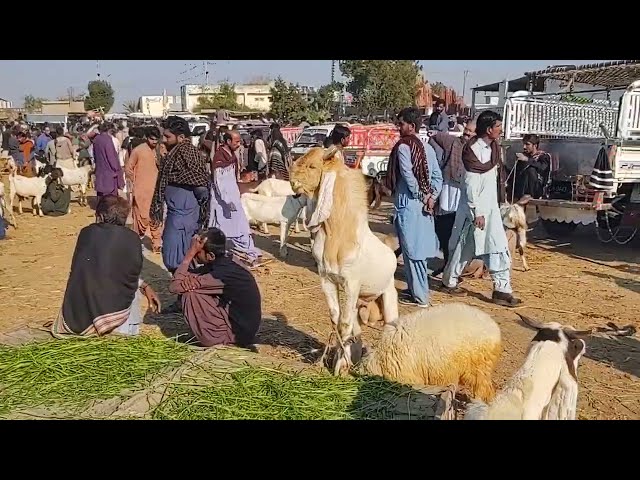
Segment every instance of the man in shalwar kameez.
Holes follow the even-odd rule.
[[[465,295],[464,291],[457,286],[459,277],[468,262],[474,258],[480,258],[488,268],[494,284],[492,299],[494,303],[510,307],[518,305],[521,301],[513,297],[510,276],[511,261],[507,239],[499,209],[499,203],[504,201],[505,197],[504,171],[501,159],[500,147],[497,141],[502,132],[502,117],[493,111],[483,111],[476,121],[476,137],[465,144],[462,155],[463,163],[466,171],[464,183],[450,243],[451,256],[444,272],[442,281],[445,292],[455,295]]]
[[[159,160],[157,156],[157,148],[160,132],[157,127],[146,127],[146,141],[133,149],[125,164],[125,173],[127,178],[132,186],[132,207],[133,229],[142,240],[149,229],[151,237],[153,252],[160,253],[162,241],[162,224],[150,222],[150,209],[157,181]]]
[[[442,188],[442,175],[435,152],[432,147],[422,141],[417,135],[421,123],[419,110],[415,108],[405,108],[398,114],[398,122],[401,138],[394,147],[391,154],[386,179],[386,187],[394,193],[394,221],[403,255],[408,289],[400,294],[399,303],[421,307],[429,307],[429,293],[427,259],[435,257],[440,249],[435,231],[433,212],[435,202]]]

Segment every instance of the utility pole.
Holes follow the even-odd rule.
[[[463,80],[462,93],[462,97],[464,101],[464,99],[466,88],[466,83],[467,77],[469,73],[469,70],[464,70],[463,75]]]
[[[203,67],[205,78],[205,83],[208,87],[209,83],[209,74],[207,66],[208,61],[203,61]]]
[[[97,80],[100,80],[100,64],[99,60],[96,60],[96,66]]]
[[[336,60],[332,60],[331,71],[331,83],[333,84],[335,80],[335,72]]]

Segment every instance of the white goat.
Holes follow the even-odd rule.
[[[472,402],[467,408],[465,419],[474,420],[574,420],[576,416],[578,389],[577,373],[579,360],[585,351],[585,342],[581,337],[588,335],[590,331],[578,331],[555,322],[542,324],[519,314],[524,324],[539,331],[532,341],[523,365],[511,378],[503,389],[489,405],[479,401]]]
[[[306,196],[300,195],[294,195],[271,197],[254,193],[246,193],[241,196],[241,201],[242,207],[250,223],[257,223],[262,225],[264,233],[268,233],[267,224],[272,223],[280,225],[280,257],[286,257],[287,253],[287,247],[286,243],[291,225],[296,221],[302,208],[306,206],[308,201]]]
[[[63,167],[56,167],[61,169],[63,173],[61,180],[62,185],[73,187],[75,186],[79,187],[80,195],[78,202],[81,206],[87,206],[87,201],[86,194],[90,177],[94,169],[92,165],[87,165],[71,169]]]
[[[400,317],[397,322],[385,325],[381,338],[371,353],[365,355],[360,366],[363,373],[380,376],[392,381],[410,385],[462,385],[469,389],[473,397],[488,401],[494,397],[492,376],[502,351],[500,330],[496,322],[486,313],[475,307],[460,303],[451,303],[416,311]]]
[[[22,205],[23,198],[32,198],[32,209],[33,215],[36,215],[36,206],[41,217],[44,215],[41,208],[41,200],[47,189],[46,177],[33,177],[29,178],[21,175],[17,175],[17,167],[13,158],[9,158],[8,164],[10,172],[9,176],[10,190],[10,211],[13,212],[14,199],[17,194],[18,198],[18,208],[19,214],[23,214]]]
[[[515,247],[522,261],[524,270],[527,271],[530,269],[526,260],[525,254],[525,250],[527,243],[527,228],[528,228],[525,208],[531,197],[526,195],[516,203],[512,204],[504,204],[500,206],[500,212],[504,226],[507,232],[512,231],[516,234],[516,243]]]
[[[338,341],[338,350],[334,367],[334,374],[339,374],[344,368],[352,366],[353,359],[360,359],[362,346],[360,325],[357,319],[358,298],[376,299],[382,295],[383,317],[386,323],[395,321],[398,317],[397,292],[395,288],[394,279],[397,264],[394,252],[372,233],[368,221],[367,188],[364,176],[361,172],[347,167],[335,147],[327,150],[315,147],[293,163],[290,174],[292,187],[295,192],[306,195],[313,203],[308,209],[312,213],[309,224],[313,239],[312,254],[317,264],[322,288],[329,307],[330,315]]]
[[[270,197],[283,197],[291,195],[295,195],[289,182],[275,178],[268,178],[259,184],[256,188],[248,190],[251,193],[255,193]],[[303,230],[308,231],[306,223],[306,205],[304,206],[295,222],[295,232],[298,233],[301,231],[297,222],[301,219]],[[263,225],[263,231],[266,230],[266,225]]]

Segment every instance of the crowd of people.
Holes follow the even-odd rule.
[[[251,130],[249,139],[243,138],[237,126],[215,125],[195,143],[187,121],[174,115],[157,125],[127,127],[104,122],[87,129],[79,127],[72,136],[60,128],[30,132],[24,125],[10,124],[3,133],[3,151],[14,159],[22,174],[30,174],[38,162],[50,165],[47,194],[42,204],[45,215],[66,215],[71,191],[60,183],[61,167],[74,168],[82,161],[92,162],[95,170],[96,222],[82,229],[77,241],[62,307],[52,329],[54,336],[119,334],[132,335],[139,333],[141,297],[145,295],[153,312],[181,313],[198,341],[205,346],[234,343],[245,346],[252,344],[261,322],[261,295],[251,272],[264,254],[256,247],[240,199],[239,183],[272,176],[288,181],[291,164],[290,150],[277,124],[271,124],[266,140],[262,129]],[[493,302],[513,307],[521,302],[513,296],[510,278],[511,259],[498,205],[505,200],[505,171],[497,141],[502,131],[502,117],[491,111],[485,111],[474,121],[463,122],[461,137],[450,135],[444,125],[443,111],[437,110],[429,121],[429,142],[418,137],[422,121],[419,110],[407,107],[396,116],[401,138],[391,152],[385,183],[394,200],[394,223],[403,256],[408,288],[399,295],[400,303],[420,307],[429,306],[429,277],[442,276],[442,290],[454,296],[464,295],[457,282],[470,259],[481,258],[493,280]],[[515,172],[514,193],[541,196],[548,175],[550,156],[540,150],[537,136],[528,135]],[[179,296],[176,303],[162,310],[157,293],[142,279],[143,251],[140,243],[149,235],[153,253],[159,254],[172,279],[168,290]],[[351,133],[348,127],[337,124],[324,146],[347,147]],[[442,250],[446,265],[429,275],[427,262]]]

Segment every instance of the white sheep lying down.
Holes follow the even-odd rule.
[[[266,229],[266,224],[280,224],[280,256],[284,258],[287,254],[287,248],[286,243],[291,225],[296,221],[302,209],[307,203],[307,198],[303,195],[295,195],[271,197],[254,193],[246,193],[241,196],[242,207],[247,217],[249,223],[260,224]]]
[[[379,342],[372,351],[364,356],[359,367],[361,373],[380,376],[395,382],[411,385],[436,385],[440,386],[459,385],[468,388],[472,396],[487,401],[494,397],[492,376],[502,351],[500,329],[490,315],[475,307],[460,303],[450,303],[416,311],[399,317],[397,321],[386,324]]]
[[[585,341],[581,338],[591,333],[586,331],[578,331],[555,322],[542,324],[519,314],[524,323],[538,331],[531,343],[522,367],[515,373],[489,405],[479,401],[472,402],[467,408],[465,419],[470,420],[572,420],[576,418],[578,387],[577,369],[579,360],[585,351]]]
[[[256,188],[248,190],[251,193],[255,193],[270,197],[285,197],[291,195],[295,195],[289,182],[275,178],[269,178],[261,182]],[[299,234],[300,230],[298,223],[298,219],[302,221],[303,230],[307,231],[306,218],[307,207],[304,206],[295,222],[295,232]],[[268,233],[266,224],[262,224],[263,233]]]

